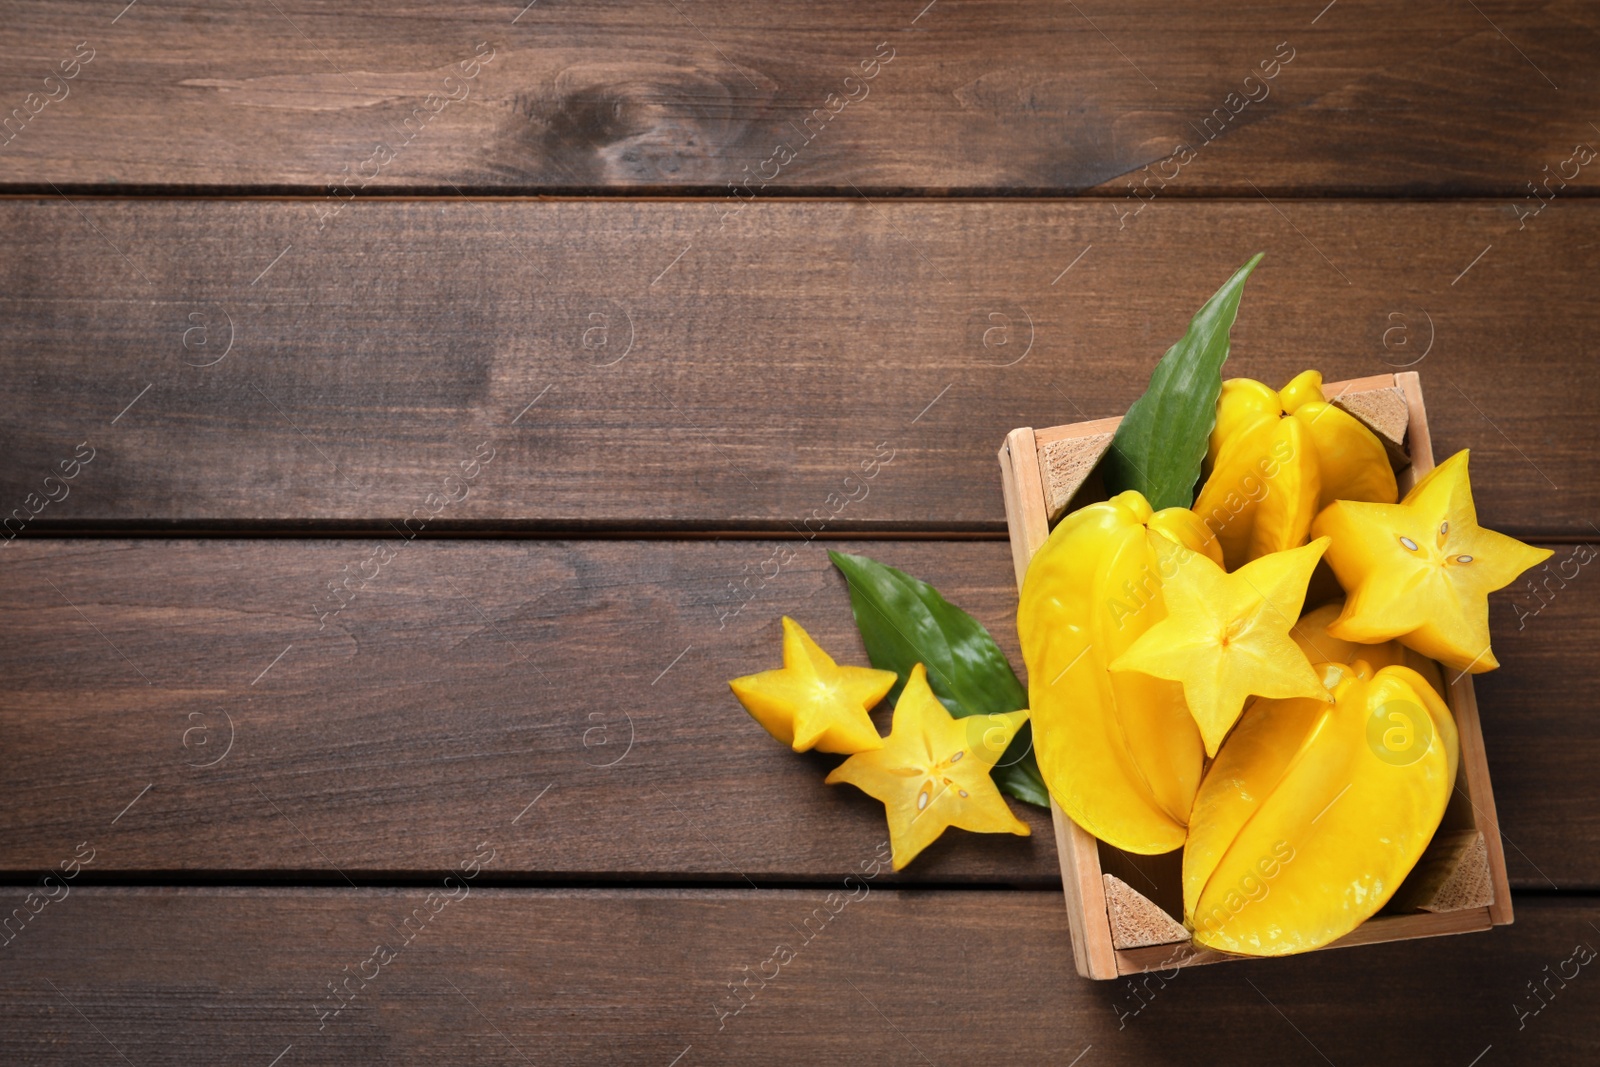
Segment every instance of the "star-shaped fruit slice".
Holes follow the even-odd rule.
[[[992,780],[990,771],[1028,715],[1027,710],[955,719],[930,690],[923,664],[915,665],[895,707],[890,733],[882,749],[855,754],[828,775],[827,784],[851,783],[885,805],[890,832],[893,870],[901,870],[950,826],[980,833],[1010,833],[1028,837],[1031,828],[1014,816]]]
[[[814,748],[830,753],[849,754],[882,748],[883,742],[867,713],[890,691],[897,679],[896,672],[839,665],[793,619],[784,616],[783,667],[732,680],[729,685],[741,704],[772,736],[799,752]]]
[[[1422,477],[1400,503],[1391,505],[1338,500],[1323,510],[1313,524],[1313,533],[1332,537],[1326,558],[1348,595],[1343,612],[1327,629],[1334,637],[1363,644],[1393,639],[1458,671],[1480,673],[1499,666],[1490,648],[1487,594],[1511,583],[1519,574],[1549,558],[1552,553],[1478,525],[1468,474],[1468,452],[1463,449]]]
[[[1159,569],[1167,614],[1109,665],[1112,671],[1133,671],[1181,683],[1187,705],[1200,730],[1208,756],[1214,757],[1250,695],[1279,699],[1296,697],[1330,700],[1318,674],[1290,635],[1302,608],[1310,575],[1329,543],[1325,537],[1307,545],[1258,557],[1230,574],[1208,557],[1171,542],[1160,546]]]

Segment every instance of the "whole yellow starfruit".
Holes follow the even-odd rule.
[[[1537,548],[1478,525],[1468,474],[1468,452],[1463,449],[1422,477],[1398,505],[1337,500],[1315,519],[1314,532],[1332,538],[1325,557],[1348,596],[1342,613],[1328,628],[1328,633],[1349,641],[1373,643],[1394,639],[1456,671],[1480,673],[1499,666],[1490,646],[1487,594],[1511,583],[1519,574],[1549,558],[1552,550]]]
[[[1360,659],[1353,664],[1319,664],[1333,703],[1307,698],[1256,701],[1245,713],[1208,771],[1196,798],[1183,860],[1184,911],[1196,944],[1226,952],[1257,956],[1284,955],[1319,948],[1350,932],[1387,902],[1421,856],[1443,817],[1455,781],[1459,744],[1454,720],[1442,699],[1419,673],[1399,665],[1375,671]]]
[[[1107,666],[1166,614],[1161,591],[1163,563],[1156,549],[1164,537],[1219,561],[1215,540],[1189,509],[1171,508],[1155,513],[1140,492],[1129,491],[1071,513],[1063,519],[1031,561],[1019,599],[1018,630],[1028,674],[1036,757],[1052,796],[1066,814],[1099,839],[1132,853],[1157,854],[1174,850],[1184,843],[1190,810],[1200,779],[1205,755],[1201,736],[1178,683],[1133,672],[1111,673]]]
[[[1293,378],[1280,392],[1254,380],[1240,378],[1224,381],[1208,449],[1208,474],[1193,509],[1217,535],[1229,571],[1260,556],[1303,545],[1318,511],[1336,499],[1395,503],[1399,490],[1382,441],[1357,418],[1323,400],[1321,373],[1310,369]]]

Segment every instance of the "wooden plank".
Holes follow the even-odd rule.
[[[1561,202],[1521,233],[1504,203],[1160,203],[1122,231],[1103,203],[756,203],[737,226],[718,229],[718,207],[690,202],[356,202],[319,236],[310,203],[64,201],[0,201],[0,223],[15,249],[0,265],[1,515],[39,529],[342,529],[538,529],[1004,531],[995,451],[1009,430],[1118,415],[1138,396],[1155,361],[1217,284],[1253,250],[1268,252],[1244,300],[1228,371],[1280,383],[1313,362],[1333,382],[1407,365],[1424,377],[1437,453],[1472,447],[1476,498],[1485,523],[1515,533],[1590,537],[1599,508],[1600,380],[1565,372],[1559,357],[1589,349],[1600,327],[1585,268],[1600,237],[1600,202]],[[95,458],[70,484],[44,482],[81,447]]]
[[[26,0],[9,5],[0,50],[9,59],[0,86],[11,120],[0,156],[0,188],[301,190],[331,197],[380,192],[685,190],[733,199],[811,192],[1063,193],[1097,186],[1131,210],[1155,196],[1317,193],[1494,195],[1538,207],[1526,184],[1551,179],[1546,195],[1586,191],[1573,143],[1596,143],[1585,119],[1600,110],[1600,84],[1591,76],[1600,23],[1587,7],[1520,0],[1467,7],[1438,0],[1398,7],[1375,0],[1347,0],[1331,10],[1274,0],[1222,12],[1164,0],[1111,4],[863,2],[665,5],[470,2],[439,9],[298,0],[277,4],[183,0],[107,15]]]
[[[79,889],[39,913],[9,946],[0,981],[0,1057],[9,1063],[131,1062],[139,1065],[273,1062],[538,1064],[874,1063],[1048,1062],[1123,1065],[1193,1061],[1196,1047],[1225,1043],[1228,1062],[1467,1064],[1486,1053],[1502,1062],[1582,1064],[1600,1057],[1600,984],[1584,980],[1600,906],[1587,898],[1519,900],[1519,923],[1501,930],[1095,983],[1075,975],[1058,899],[1050,892],[896,892],[865,881],[804,891],[527,891],[483,889],[457,878],[448,888],[410,890]],[[479,839],[468,836],[451,853],[470,860]]]
[[[537,799],[519,825],[538,819],[539,835],[526,849],[507,853],[499,870],[551,880],[690,876],[736,884],[828,878],[848,871],[884,839],[882,807],[852,789],[821,785],[833,757],[791,754],[752,723],[728,693],[725,680],[778,662],[780,613],[793,615],[843,661],[865,662],[843,588],[818,541],[168,540],[20,541],[0,555],[0,735],[7,739],[0,775],[0,872],[43,871],[83,840],[100,850],[94,873],[183,871],[187,877],[268,872],[325,880],[447,868],[457,841],[500,827]],[[1495,596],[1493,623],[1501,669],[1477,677],[1484,733],[1514,887],[1600,888],[1600,806],[1594,802],[1600,734],[1589,695],[1600,685],[1600,599],[1585,593],[1590,567],[1530,617],[1531,594]],[[927,580],[984,623],[1017,666],[1014,570],[1003,542],[873,541],[830,544],[870,555]],[[1044,812],[1015,806],[1035,831],[1029,839],[950,832],[904,873],[910,880],[1059,886],[1054,839]],[[347,606],[318,623],[347,567],[353,578]],[[1582,549],[1558,545],[1557,566]]]
[[[1585,544],[1553,546],[1555,557],[1514,587],[1491,597],[1491,631],[1502,668],[1472,677],[1486,752],[1488,757],[1502,839],[1512,887],[1572,888],[1580,884],[1544,862],[1572,843],[1600,830],[1600,811],[1584,797],[1590,786],[1579,786],[1567,793],[1564,772],[1555,770],[1555,759],[1600,760],[1600,725],[1570,720],[1557,704],[1593,702],[1588,681],[1579,682],[1567,696],[1568,683],[1560,680],[1575,667],[1587,676],[1595,656],[1584,630],[1600,621],[1592,603],[1597,537]],[[1550,793],[1543,801],[1533,801],[1533,791]]]
[[[923,577],[986,622],[1015,664],[1014,587],[1002,543],[746,541],[326,541],[322,540],[19,541],[0,558],[0,735],[7,737],[0,772],[0,872],[41,869],[88,837],[99,851],[94,873],[180,870],[188,873],[290,871],[333,880],[448,867],[458,840],[509,826],[537,826],[523,849],[504,851],[497,870],[571,879],[705,876],[736,884],[830,877],[887,838],[882,805],[851,787],[822,784],[838,757],[793,753],[767,735],[734,700],[726,680],[781,663],[780,613],[792,614],[841,662],[867,663],[844,586],[825,555],[829,546],[869,554]],[[947,834],[904,873],[911,881],[978,881],[1047,885],[1057,881],[1047,813],[1016,803],[1034,836]],[[326,587],[353,575],[342,611]]]

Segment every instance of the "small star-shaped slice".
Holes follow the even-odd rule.
[[[901,870],[950,825],[978,833],[1009,833],[1028,837],[1031,828],[1014,816],[989,774],[1028,715],[1027,710],[955,719],[931,692],[922,663],[912,670],[894,711],[891,731],[883,748],[854,755],[829,774],[827,784],[851,783],[885,805],[890,832],[893,870]]]
[[[1310,577],[1329,540],[1322,538],[1303,546],[1262,556],[1229,573],[1205,556],[1171,542],[1159,546],[1163,596],[1167,614],[1108,666],[1115,671],[1134,671],[1181,683],[1189,710],[1200,729],[1208,756],[1214,756],[1251,695],[1276,699],[1303,697],[1331,700],[1319,676],[1289,634],[1300,614]]]
[[[772,736],[800,752],[814,748],[831,753],[848,754],[881,748],[884,743],[866,712],[882,700],[898,679],[895,672],[839,665],[793,620],[786,616],[782,618],[784,667],[732,680],[729,685],[741,704]]]
[[[1468,452],[1463,449],[1423,477],[1399,504],[1390,505],[1337,500],[1318,514],[1312,532],[1333,539],[1326,558],[1348,595],[1342,614],[1328,626],[1328,633],[1343,640],[1370,644],[1393,639],[1458,671],[1480,673],[1499,666],[1490,648],[1487,594],[1511,583],[1519,574],[1549,558],[1552,553],[1478,525],[1468,477]]]

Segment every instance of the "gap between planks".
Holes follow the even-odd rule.
[[[946,189],[775,187],[761,197],[762,202],[861,204],[863,194],[873,201],[937,203],[1041,205],[1084,200],[1124,200],[1130,194],[1112,184],[1142,167],[1112,177],[1098,185],[1085,188],[1036,188],[1012,195],[1002,188]],[[0,201],[57,201],[64,195],[77,201],[108,202],[127,201],[172,202],[208,201],[319,204],[327,201],[326,187],[266,186],[259,189],[197,185],[108,186],[103,183],[56,183],[55,187],[0,183]],[[552,192],[452,188],[365,189],[358,200],[392,203],[563,203],[603,202],[713,204],[728,201],[726,186],[689,186],[606,188]],[[1262,192],[1275,201],[1314,203],[1343,202],[1418,204],[1500,205],[1519,191],[1510,187],[1500,196],[1481,192],[1396,195],[1373,189],[1308,190],[1300,187],[1266,185],[1253,187],[1163,190],[1163,198],[1190,203],[1260,203]],[[1600,199],[1600,185],[1589,187],[1570,185],[1561,191],[1562,200]]]

